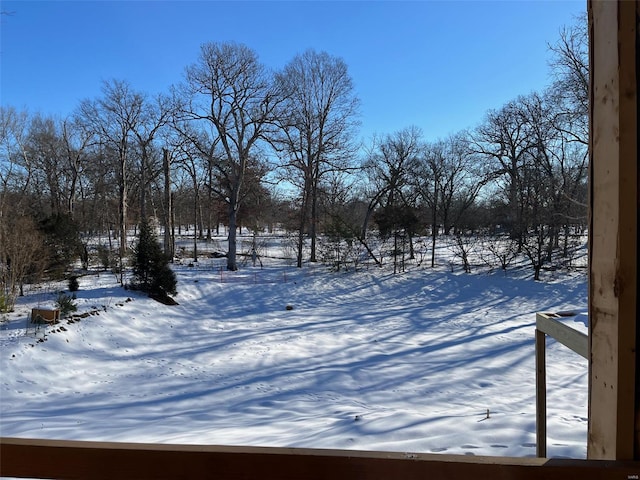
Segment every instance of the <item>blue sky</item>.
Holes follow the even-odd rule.
[[[152,94],[168,91],[169,86],[182,80],[185,67],[196,60],[202,42],[235,41],[253,48],[265,64],[274,69],[282,68],[295,55],[310,47],[345,59],[362,103],[361,138],[368,139],[373,133],[388,134],[413,124],[423,129],[425,138],[434,140],[478,124],[488,109],[497,108],[519,95],[542,89],[550,83],[548,43],[556,42],[560,28],[573,23],[576,16],[586,12],[585,0],[437,1],[227,1],[1,1],[1,10],[13,14],[1,16],[0,76],[0,104],[63,117],[71,113],[82,99],[99,97],[103,79],[128,80],[135,89]]]

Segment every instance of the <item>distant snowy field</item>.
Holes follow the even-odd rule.
[[[14,313],[6,315],[0,327],[0,436],[139,442],[276,446],[507,456],[535,456],[535,381],[534,332],[536,311],[573,310],[581,315],[564,321],[586,333],[587,286],[585,273],[546,272],[544,282],[534,282],[528,269],[465,274],[459,269],[408,266],[404,273],[394,275],[391,267],[364,267],[358,272],[330,272],[322,264],[296,269],[287,261],[264,258],[264,268],[247,265],[237,272],[220,270],[220,260],[208,259],[194,266],[176,265],[180,306],[168,307],[119,286],[113,273],[83,275],[77,295],[78,313],[93,312],[90,316],[44,329],[25,328],[31,307],[53,307],[56,291],[66,289],[64,284],[42,286],[28,290]],[[548,340],[547,365],[548,401],[548,456],[586,458],[587,406],[587,362],[566,348]]]

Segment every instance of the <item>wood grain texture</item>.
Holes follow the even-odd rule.
[[[246,480],[250,479],[275,480],[388,480],[392,479],[413,480],[423,479],[436,480],[484,479],[498,480],[517,479],[557,479],[578,478],[582,480],[628,479],[640,474],[640,462],[625,462],[522,458],[484,457],[452,455],[276,448],[86,442],[3,438],[0,442],[0,475],[25,478],[96,479],[131,478],[140,479],[193,479]]]
[[[589,256],[590,378],[588,457],[595,459],[634,459],[634,443],[636,371],[637,275],[637,182],[638,151],[637,146],[637,22],[638,1],[588,1],[590,33],[590,79],[591,83],[590,140],[590,223]]]

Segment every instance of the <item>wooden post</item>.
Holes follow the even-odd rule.
[[[638,25],[639,1],[610,1],[588,0],[590,38],[590,208],[589,251],[589,310],[590,350],[588,459],[640,459],[637,446],[639,417],[635,392],[639,385],[636,352],[639,345],[637,334],[638,306],[637,301],[638,289],[637,278],[638,256],[637,236],[638,228],[638,146],[637,142],[638,124]]]
[[[547,429],[546,418],[547,414],[546,409],[546,334],[536,328],[535,335],[536,378],[536,453],[538,458],[545,458],[547,453]]]

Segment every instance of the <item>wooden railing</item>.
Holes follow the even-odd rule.
[[[538,479],[563,480],[574,478],[582,480],[637,479],[640,474],[640,462],[598,461],[559,459],[484,457],[453,455],[279,448],[117,443],[0,438],[0,476],[25,478],[94,479],[177,479],[255,480],[425,480],[489,479],[494,480],[520,479],[529,480]]]
[[[539,458],[547,457],[546,398],[546,336],[548,335],[580,355],[584,358],[588,358],[588,336],[556,320],[562,317],[574,316],[577,314],[569,312],[565,313],[537,313],[536,318],[535,345],[536,369],[536,453]]]

